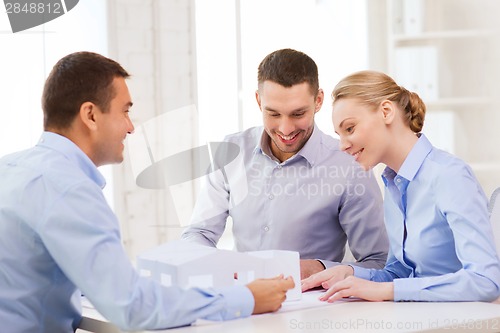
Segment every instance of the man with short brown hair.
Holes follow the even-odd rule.
[[[347,240],[356,260],[355,265],[373,268],[382,268],[387,260],[388,241],[383,220],[382,197],[373,173],[363,171],[351,157],[339,150],[339,141],[322,132],[315,124],[314,117],[321,107],[324,99],[323,90],[319,88],[317,66],[311,58],[302,52],[290,49],[280,49],[264,57],[258,68],[258,89],[255,94],[263,120],[263,127],[254,127],[226,137],[225,141],[238,147],[243,167],[233,168],[216,167],[208,176],[196,204],[191,225],[182,235],[183,239],[214,247],[224,231],[228,216],[232,217],[235,246],[238,251],[252,251],[273,249],[298,251],[301,258],[301,277],[305,278],[312,274],[339,263],[343,259]],[[225,161],[224,152],[220,150],[214,154],[218,160]]]

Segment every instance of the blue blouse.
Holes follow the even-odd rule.
[[[500,267],[487,208],[487,199],[471,170],[462,160],[444,151],[434,148],[425,136],[421,135],[417,142],[405,160],[398,173],[387,167],[382,176],[385,186],[384,215],[390,243],[390,250],[385,268],[381,270],[354,267],[356,276],[379,282],[394,281],[394,301],[492,301],[500,295]]]

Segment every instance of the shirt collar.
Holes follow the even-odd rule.
[[[45,147],[58,152],[65,156],[69,160],[77,164],[80,169],[99,186],[103,189],[106,184],[105,179],[91,160],[76,144],[64,136],[51,132],[44,131],[42,134],[37,146]]]
[[[382,175],[384,182],[387,187],[387,179],[393,179],[397,175],[401,176],[411,182],[415,177],[427,156],[431,151],[433,147],[429,140],[428,140],[424,134],[420,134],[419,138],[404,161],[398,173],[388,167],[386,167]]]
[[[300,151],[289,159],[288,161],[295,158],[297,156],[301,156],[309,163],[311,167],[314,166],[316,156],[318,151],[318,147],[321,143],[321,131],[317,127],[315,123],[314,125],[313,132],[305,144]],[[266,155],[272,158],[277,160],[272,154],[270,147],[270,138],[264,128],[260,139],[257,143],[254,149],[254,153],[261,153]]]

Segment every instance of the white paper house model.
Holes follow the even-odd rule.
[[[293,251],[273,250],[249,252],[240,252],[225,250],[204,246],[187,241],[173,241],[152,249],[138,256],[137,261],[137,267],[141,275],[151,277],[166,286],[178,286],[183,288],[198,287],[221,287],[239,284],[244,285],[258,278],[269,278],[282,274],[286,277],[293,276],[295,287],[287,292],[287,301],[300,300],[301,296],[299,253]]]

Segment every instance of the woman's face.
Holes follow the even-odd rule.
[[[335,131],[340,137],[340,148],[347,153],[353,156],[358,163],[367,171],[379,163],[384,163],[384,159],[386,152],[386,148],[390,142],[387,130],[384,114],[381,107],[375,109],[371,106],[360,103],[359,100],[352,98],[342,98],[335,101],[333,105],[332,119]]]

